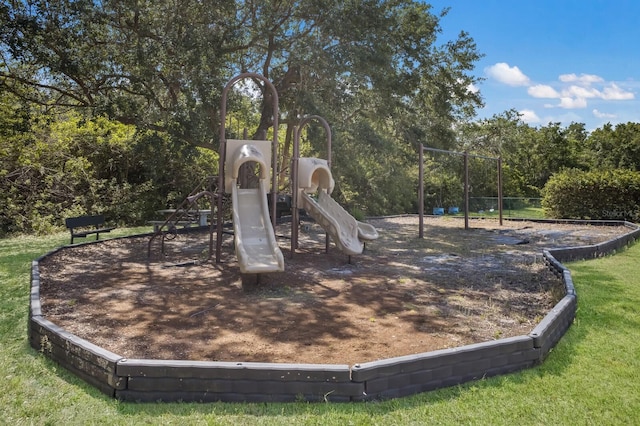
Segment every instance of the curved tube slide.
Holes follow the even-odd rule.
[[[298,167],[299,207],[303,208],[329,235],[339,249],[347,255],[361,254],[364,248],[364,241],[378,239],[378,232],[372,225],[358,221],[352,216],[330,196],[335,184],[327,160],[315,158],[300,158]],[[308,193],[314,193],[318,190],[318,200],[313,199]]]
[[[317,201],[307,194],[303,192],[301,194],[301,206],[330,236],[341,251],[348,255],[354,255],[362,253],[364,245],[360,240],[358,236],[358,222],[324,190],[320,190]]]

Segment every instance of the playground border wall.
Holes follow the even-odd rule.
[[[640,238],[640,229],[637,224],[621,221],[547,221],[542,222],[627,226],[631,231],[613,240],[594,245],[543,250],[543,256],[549,268],[562,279],[565,295],[529,334],[459,347],[379,360],[355,365],[266,363],[128,359],[97,346],[68,332],[45,318],[41,312],[39,262],[54,253],[75,246],[65,246],[52,251],[32,262],[28,333],[29,342],[32,347],[109,396],[123,401],[140,402],[177,401],[192,402],[266,402],[319,401],[346,402],[385,399],[406,396],[493,376],[507,374],[541,364],[574,321],[577,305],[577,296],[570,272],[561,262],[599,257],[620,250]]]

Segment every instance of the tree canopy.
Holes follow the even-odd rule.
[[[259,72],[274,82],[281,100],[283,118],[293,120],[302,114],[312,113],[324,115],[332,123],[347,122],[368,117],[410,116],[422,119],[423,127],[447,130],[456,118],[471,116],[480,102],[479,96],[466,88],[477,80],[470,72],[479,55],[472,39],[464,32],[455,40],[439,43],[439,21],[446,11],[434,14],[428,4],[413,0],[338,0],[233,1],[207,2],[196,0],[28,0],[9,2],[0,7],[2,26],[0,33],[0,87],[25,99],[42,105],[80,108],[97,115],[103,114],[122,123],[167,132],[173,137],[201,146],[216,148],[220,92],[230,78],[242,71]],[[258,133],[266,131],[271,122],[270,102],[264,102]]]

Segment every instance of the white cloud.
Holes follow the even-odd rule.
[[[589,99],[600,99],[608,101],[628,100],[635,99],[635,94],[618,86],[616,83],[605,83],[604,79],[596,75],[582,74],[579,76],[575,74],[563,74],[558,77],[557,88],[547,84],[537,84],[528,87],[527,93],[534,98],[559,99],[559,104],[545,104],[544,108],[553,108],[557,107],[568,109],[587,108]]]
[[[511,67],[506,63],[498,63],[486,68],[485,72],[491,77],[502,83],[512,86],[526,86],[530,84],[530,79],[516,66]]]
[[[603,89],[602,99],[607,100],[627,100],[634,99],[635,97],[634,93],[626,91],[617,86],[615,83],[611,83],[611,84]]]
[[[567,109],[583,108],[587,107],[587,102],[585,98],[560,97],[560,103],[556,106]]]
[[[527,91],[529,95],[535,98],[558,98],[561,96],[552,86],[539,84],[538,85],[530,86]]]
[[[599,98],[603,95],[596,89],[589,87],[584,87],[572,85],[562,91],[562,95],[565,97],[580,98],[586,98],[584,99],[593,98]]]
[[[519,113],[523,122],[528,123],[536,123],[540,122],[540,118],[537,115],[533,110],[525,109],[519,111]]]
[[[616,118],[616,116],[615,114],[600,112],[599,110],[595,109],[594,108],[592,112],[595,117],[600,118]]]
[[[555,80],[534,82],[516,66],[512,66],[505,62],[499,62],[485,69],[485,74],[490,78],[503,84],[519,88],[517,94],[512,96],[512,101],[518,103],[519,112],[523,121],[531,124],[539,124],[543,122],[581,122],[588,116],[603,120],[621,120],[626,113],[621,111],[614,114],[606,111],[616,111],[616,102],[627,101],[627,107],[631,106],[635,107],[638,98],[635,94],[640,93],[640,84],[639,80],[616,81],[606,80],[599,75],[570,73],[558,75]],[[523,89],[527,92],[529,106],[521,97]],[[602,110],[595,109],[596,106]]]
[[[472,83],[467,86],[467,91],[471,93],[477,93],[479,92],[479,88],[475,85]]]
[[[582,74],[578,76],[574,73],[569,74],[563,74],[559,76],[559,81],[564,82],[574,82],[581,83],[585,85],[589,85],[593,83],[603,82],[605,80],[601,77],[596,75],[586,74]]]

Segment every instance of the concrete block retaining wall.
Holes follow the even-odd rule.
[[[577,297],[570,272],[561,262],[569,260],[593,258],[621,249],[640,237],[640,230],[636,225],[624,222],[632,231],[620,237],[602,244],[571,248],[544,250],[543,255],[550,269],[560,276],[564,284],[566,294],[529,334],[454,348],[386,359],[353,365],[259,363],[126,359],[67,332],[43,317],[40,305],[40,283],[38,262],[50,253],[33,262],[32,269],[28,335],[31,346],[108,395],[124,401],[199,401],[204,402],[223,401],[282,402],[302,400],[343,402],[395,398],[455,385],[487,377],[514,372],[541,363],[564,334],[574,320],[577,307]],[[608,221],[604,224],[622,224]]]

